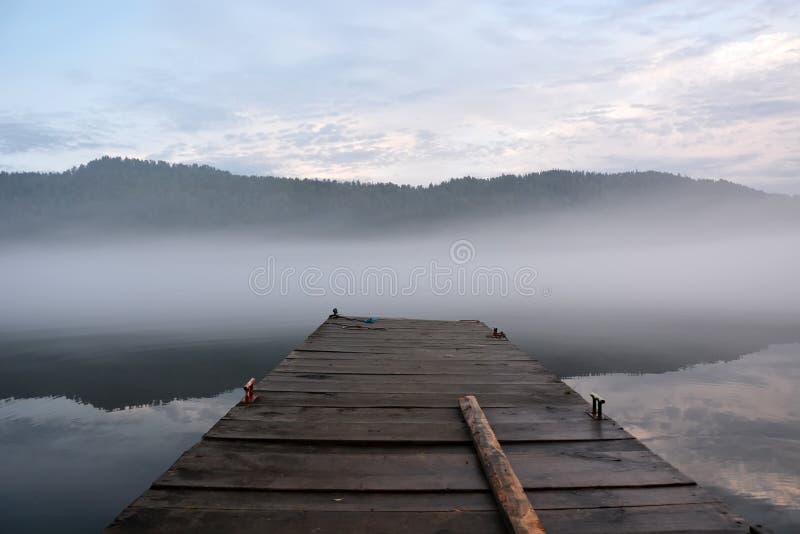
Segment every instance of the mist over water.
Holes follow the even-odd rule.
[[[608,399],[608,413],[662,455],[727,499],[746,518],[789,533],[798,524],[798,472],[791,452],[799,447],[798,415],[788,400],[800,392],[800,286],[800,231],[768,226],[740,231],[692,232],[691,227],[606,219],[591,214],[568,218],[517,218],[381,236],[372,233],[278,238],[243,232],[98,237],[4,243],[0,249],[0,367],[0,447],[2,480],[54,478],[45,492],[35,483],[0,485],[0,528],[60,526],[76,532],[99,529],[139,493],[239,399],[238,387],[250,376],[262,377],[336,307],[344,314],[449,319],[478,319],[504,330],[513,342],[565,378],[584,395],[596,389]],[[748,435],[757,454],[731,448],[731,437]],[[777,402],[753,411],[753,400],[769,394]],[[767,453],[778,440],[785,454]],[[714,475],[723,462],[730,467],[721,478]],[[52,512],[37,516],[32,511],[44,507]],[[76,499],[92,504],[77,508]]]
[[[564,314],[634,315],[649,314],[687,318],[792,320],[800,311],[800,285],[794,281],[800,265],[800,229],[790,228],[702,236],[645,225],[623,228],[589,218],[563,225],[520,219],[411,234],[386,237],[373,234],[269,239],[250,233],[125,237],[6,243],[0,249],[0,290],[9,304],[0,310],[0,331],[106,329],[124,332],[140,328],[173,331],[198,327],[224,333],[275,321],[298,320],[312,314],[321,315],[335,304],[344,309],[379,315],[463,316],[466,311],[479,318],[515,311],[545,319]],[[561,327],[583,331],[579,316]]]

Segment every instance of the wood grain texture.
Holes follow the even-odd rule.
[[[301,490],[306,489],[380,491],[471,491],[488,489],[471,443],[398,443],[374,441],[369,443],[283,442],[206,439],[185,453],[155,484],[161,486],[277,490]],[[693,484],[690,480],[635,440],[603,440],[597,441],[506,443],[504,449],[524,487],[528,489],[603,488],[638,486],[664,486]]]
[[[108,532],[167,533],[183,532],[215,534],[245,528],[249,531],[282,534],[313,533],[318,534],[351,534],[360,533],[379,534],[400,533],[433,534],[504,534],[508,532],[496,511],[467,512],[457,508],[444,512],[375,512],[282,510],[271,512],[238,509],[146,508],[130,507],[109,528]],[[650,532],[692,534],[745,534],[747,529],[728,515],[718,504],[684,504],[652,507],[541,511],[541,519],[549,533],[629,534]]]
[[[196,489],[169,488],[149,490],[133,503],[137,507],[203,508],[210,509],[241,509],[271,511],[290,510],[322,511],[445,512],[458,508],[464,511],[496,511],[496,504],[490,491],[456,492],[382,492],[336,491],[332,492],[310,491],[287,492],[279,491]],[[536,502],[536,510],[563,510],[719,503],[718,499],[694,485],[648,488],[620,488],[553,490],[526,490],[530,502]]]
[[[525,498],[534,504],[542,525],[549,532],[695,532],[712,533],[747,532],[742,522],[688,478],[646,448],[612,420],[596,421],[588,417],[589,404],[548,370],[509,341],[489,338],[490,328],[478,321],[436,321],[380,318],[373,325],[339,318],[325,321],[256,386],[259,397],[253,404],[237,404],[187,451],[109,526],[109,532],[221,532],[235,530],[259,530],[274,533],[499,533],[508,531],[473,445],[473,437],[460,409],[459,397],[475,395],[489,427],[517,477]]]
[[[276,441],[327,441],[429,443],[471,442],[470,434],[462,423],[447,422],[401,421],[353,421],[347,418],[337,418],[313,423],[309,421],[270,421],[224,417],[204,437],[211,439],[226,439]],[[497,423],[493,425],[499,440],[504,442],[566,441],[626,439],[634,439],[611,421],[598,421],[598,425],[568,424],[561,422],[527,423]]]

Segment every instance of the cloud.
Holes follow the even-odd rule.
[[[81,129],[71,131],[54,127],[38,122],[30,122],[22,120],[0,120],[0,154],[7,154],[22,153],[34,151],[90,149],[105,146],[98,138]]]
[[[65,145],[67,138],[64,134],[49,127],[20,122],[0,122],[0,153],[8,154],[18,152],[24,152],[35,149],[46,149]]]
[[[758,353],[746,355],[735,361],[695,365],[675,372],[635,375],[610,374],[569,379],[569,383],[586,397],[590,391],[605,391],[615,419],[654,450],[685,472],[691,473],[702,484],[714,484],[748,498],[769,499],[771,503],[792,508],[800,496],[796,481],[799,473],[794,460],[800,450],[799,413],[792,398],[793,382],[799,377],[793,353],[799,347],[795,345],[773,345]]]
[[[33,109],[44,121],[8,120],[0,144],[9,166],[38,169],[45,159],[29,156],[35,149],[67,167],[92,151],[231,165],[235,168],[291,175],[386,179],[420,184],[466,174],[483,176],[556,167],[615,171],[638,161],[702,177],[706,172],[758,186],[787,181],[796,168],[791,149],[800,125],[800,35],[796,29],[797,5],[781,2],[746,2],[733,11],[720,2],[698,7],[690,2],[626,1],[609,5],[581,2],[556,7],[526,3],[420,3],[414,9],[344,3],[333,7],[319,2],[278,10],[244,1],[223,12],[206,4],[187,14],[183,8],[161,5],[143,26],[134,9],[108,40],[116,44],[108,53],[89,36],[86,49],[62,42],[65,60],[53,57],[47,71],[32,77],[25,65],[0,54],[0,67],[16,81],[0,110]],[[8,27],[23,56],[35,57],[40,45],[17,31]],[[69,121],[45,118],[71,113]],[[119,43],[138,43],[128,49]]]

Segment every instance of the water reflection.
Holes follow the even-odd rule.
[[[591,391],[598,392],[607,398],[607,412],[656,452],[707,487],[719,493],[750,521],[765,524],[777,531],[797,532],[800,527],[800,433],[800,344],[776,345],[733,361],[700,364],[676,371],[659,374],[610,374],[572,378],[565,380],[587,398]]]
[[[0,467],[0,526],[1,532],[27,532],[50,531],[56,526],[59,532],[97,532],[162,472],[241,398],[241,391],[234,390],[204,399],[177,400],[161,404],[108,411],[64,397],[9,399],[0,401]]]
[[[192,445],[242,396],[238,388],[249,376],[263,376],[310,330],[307,324],[286,321],[269,331],[198,328],[181,329],[171,325],[162,331],[47,331],[4,333],[0,336],[0,479],[0,532],[32,532],[57,530],[61,532],[93,532],[101,530],[120,510],[149,486],[181,453]]]
[[[241,384],[252,376],[261,377],[288,353],[289,349],[305,337],[309,328],[304,324],[283,326],[268,332],[253,331],[217,333],[191,331],[166,333],[143,331],[128,334],[38,332],[31,334],[0,334],[0,366],[0,398],[67,397],[107,410],[165,402],[175,399],[212,396]]]

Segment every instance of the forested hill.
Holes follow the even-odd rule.
[[[235,175],[212,167],[105,157],[62,173],[0,173],[0,218],[4,237],[73,229],[102,231],[160,229],[200,230],[242,228],[293,230],[313,228],[322,230],[375,229],[412,224],[432,224],[451,220],[484,218],[517,213],[538,214],[594,206],[612,210],[618,206],[649,202],[656,206],[680,206],[682,210],[702,210],[715,205],[738,202],[768,204],[772,215],[797,211],[798,199],[765,193],[726,181],[697,180],[661,172],[633,172],[610,174],[555,170],[518,176],[501,176],[492,179],[458,178],[434,185],[417,187],[388,184]]]

